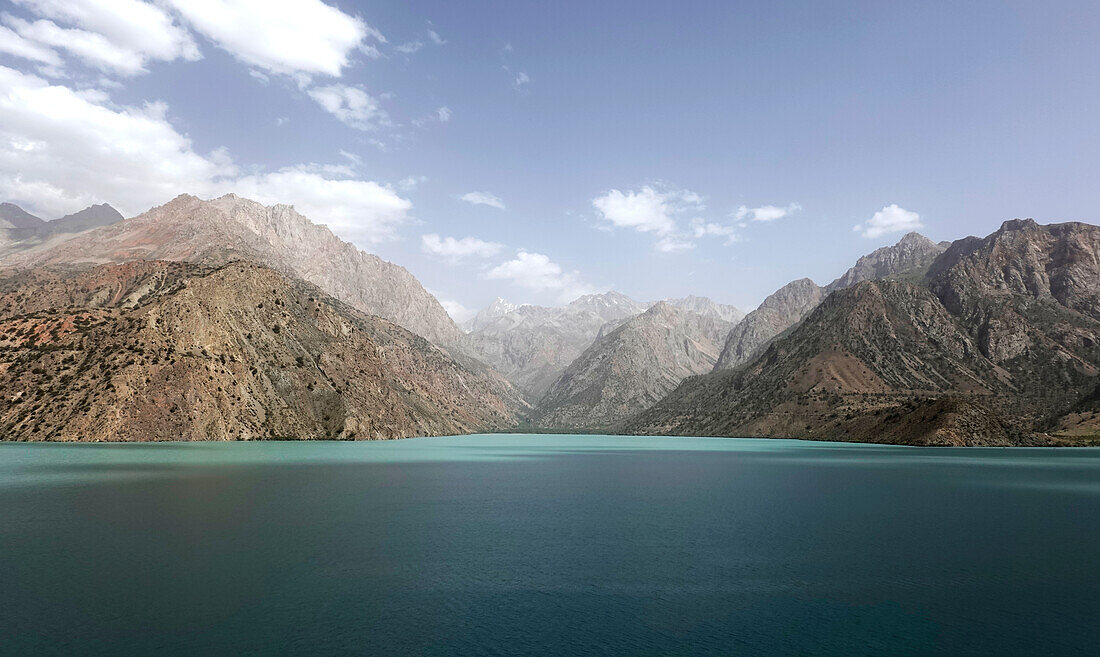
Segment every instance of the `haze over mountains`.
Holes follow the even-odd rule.
[[[544,430],[793,437],[917,444],[1045,444],[1092,440],[1100,431],[1100,228],[1083,223],[1040,226],[1030,221],[1008,222],[992,236],[937,244],[914,232],[865,256],[826,287],[802,278],[783,286],[750,313],[700,297],[640,302],[614,291],[588,295],[560,307],[515,305],[499,298],[460,329],[433,296],[405,269],[360,250],[285,205],[266,206],[231,194],[209,201],[186,195],[127,220],[105,204],[47,223],[11,204],[0,204],[0,291],[0,394],[13,401],[0,415],[4,439],[125,439],[383,438],[506,430],[525,422]]]

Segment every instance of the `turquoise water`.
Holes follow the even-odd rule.
[[[1096,654],[1100,635],[1100,449],[926,449],[788,441],[533,435],[495,435],[364,443],[189,443],[114,445],[0,444],[0,654],[331,655],[1061,655]]]

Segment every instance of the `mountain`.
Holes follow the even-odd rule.
[[[588,347],[607,323],[620,321],[645,311],[647,306],[616,292],[583,296],[562,307],[547,307],[530,305],[512,306],[499,299],[475,317],[468,338],[473,352],[495,368],[527,394],[529,399],[539,399],[570,363]]]
[[[363,313],[327,295],[314,286],[265,267],[242,261],[216,267],[187,263],[133,261],[78,270],[29,269],[0,280],[0,424],[0,437],[9,440],[170,440],[291,438],[310,439],[381,439],[509,429],[524,404],[504,379],[469,369],[426,340],[386,320]]]
[[[26,212],[17,205],[10,203],[0,203],[0,257],[12,252],[32,249],[47,244],[56,244],[78,233],[100,226],[111,224],[123,219],[122,215],[108,204],[93,205],[78,212],[52,221],[45,221]]]
[[[602,336],[583,352],[548,389],[532,418],[533,423],[543,428],[602,430],[645,409],[663,398],[686,377],[711,371],[716,360],[722,341],[731,326],[730,322],[710,314],[701,314],[661,301]],[[683,305],[709,310],[708,304],[700,302]]]
[[[678,299],[666,299],[662,302],[679,309],[700,315],[717,319],[733,324],[738,323],[745,317],[745,313],[736,307],[731,305],[717,303],[708,298],[691,295]]]
[[[758,309],[748,314],[729,335],[716,366],[717,370],[734,368],[748,361],[773,339],[797,323],[824,298],[831,292],[853,286],[861,281],[899,277],[920,278],[936,257],[947,247],[943,244],[938,244],[915,232],[907,234],[893,246],[883,247],[858,259],[855,265],[826,287],[820,288],[810,279],[798,279],[779,289],[765,300]]]
[[[1030,220],[1014,220],[987,237],[958,240],[937,257],[920,280],[867,280],[832,293],[799,324],[741,367],[688,379],[657,405],[622,424],[622,430],[636,433],[790,437],[929,445],[1021,445],[1074,443],[1100,439],[1096,432],[1100,379],[1100,227],[1079,223],[1040,226]]]
[[[799,321],[823,299],[823,290],[807,277],[790,282],[767,297],[758,308],[749,313],[729,332],[715,366],[716,370],[734,368],[747,361],[761,348],[778,335]]]
[[[287,205],[268,206],[231,194],[208,201],[186,194],[141,215],[89,231],[49,248],[39,248],[8,255],[0,264],[23,266],[117,263],[140,259],[184,261],[218,265],[242,258],[265,264],[291,277],[302,278],[361,311],[386,318],[444,347],[461,351],[466,339],[440,304],[406,269],[360,250],[335,236],[326,226],[316,225]]]
[[[0,203],[0,229],[7,228],[29,229],[34,230],[46,224],[45,221],[27,212],[17,205],[8,202]]]
[[[469,332],[477,331],[488,326],[519,308],[516,304],[511,303],[498,296],[490,305],[480,311],[462,327]]]
[[[103,204],[93,205],[80,211],[46,223],[49,234],[82,232],[90,229],[113,224],[123,220],[123,215],[110,205],[103,202]]]

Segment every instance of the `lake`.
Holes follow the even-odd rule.
[[[769,440],[535,435],[485,435],[369,443],[0,444],[0,655],[797,655],[1095,655],[1100,639],[1100,449],[932,449]]]

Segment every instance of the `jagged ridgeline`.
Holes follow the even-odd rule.
[[[796,325],[740,366],[688,379],[660,403],[620,425],[622,431],[647,434],[768,436],[913,444],[974,445],[1072,444],[1100,439],[1100,228],[1080,222],[1041,226],[1030,220],[1014,220],[988,237],[957,240],[935,258],[925,274],[917,279],[867,280],[829,295]]]

